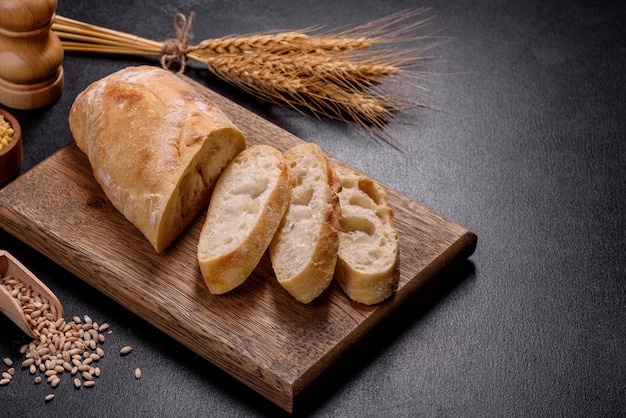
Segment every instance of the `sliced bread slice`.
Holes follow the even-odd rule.
[[[394,218],[392,209],[388,206],[387,193],[380,185],[368,177],[349,168],[337,165],[334,168],[342,183],[342,190],[338,194],[340,200],[342,215],[339,231],[339,242],[338,259],[335,270],[335,277],[340,286],[349,298],[356,302],[369,305],[380,303],[395,292],[398,282],[398,236],[393,224]]]
[[[339,180],[334,174],[325,154],[316,144],[306,143],[293,147],[283,155],[290,172],[291,184],[291,200],[280,226],[270,245],[270,254],[272,265],[278,281],[297,301],[304,303],[309,303],[321,294],[328,286],[332,280],[336,262],[339,243],[337,233],[341,211],[336,193],[341,187]]]
[[[243,283],[252,272],[265,252],[280,223],[289,202],[290,195],[289,174],[282,155],[277,149],[267,145],[255,145],[241,152],[229,163],[217,181],[198,243],[198,260],[202,274],[211,293],[222,294],[231,290]]]

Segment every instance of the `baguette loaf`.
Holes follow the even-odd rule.
[[[202,274],[211,293],[222,294],[231,290],[243,283],[252,272],[267,249],[279,225],[290,199],[289,173],[281,153],[273,147],[266,145],[255,145],[237,155],[220,176],[215,187],[198,243],[198,260]]]
[[[158,253],[176,239],[208,204],[211,192],[220,173],[231,159],[247,146],[242,133],[224,114],[219,108],[172,73],[156,67],[140,66],[123,69],[92,84],[77,97],[70,111],[69,122],[76,144],[87,156],[92,166],[95,178],[114,207],[142,232]]]
[[[285,160],[290,172],[291,182],[291,200],[280,226],[270,245],[270,254],[272,265],[278,281],[295,299],[303,303],[309,303],[323,292],[331,282],[336,263],[339,243],[337,233],[341,211],[336,193],[342,186],[334,173],[324,153],[316,144],[305,143],[289,149],[284,155]]]
[[[335,170],[342,183],[342,190],[338,195],[341,203],[342,217],[339,230],[339,246],[335,277],[346,295],[356,302],[371,305],[381,302],[394,293],[398,283],[398,237],[393,224],[394,218],[392,209],[388,206],[387,194],[382,187],[371,179],[351,169],[341,166],[335,166]]]

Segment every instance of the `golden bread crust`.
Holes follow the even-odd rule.
[[[69,121],[71,130],[77,145],[88,156],[96,179],[113,205],[146,236],[157,252],[163,251],[196,217],[200,211],[208,205],[211,191],[224,166],[238,153],[246,147],[245,138],[241,132],[218,107],[173,74],[157,67],[140,66],[126,68],[95,82],[78,95],[70,111]]]

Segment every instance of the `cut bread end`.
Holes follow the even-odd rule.
[[[346,295],[355,302],[370,305],[380,303],[392,295],[396,290],[399,278],[398,269],[398,236],[393,224],[394,218],[392,209],[388,206],[387,193],[380,185],[368,177],[346,167],[336,165],[335,170],[342,183],[342,190],[338,194],[342,209],[342,217],[339,229],[339,242],[338,259],[335,270],[335,278]]]
[[[154,230],[154,234],[145,234],[156,251],[160,253],[171,244],[200,213],[207,208],[213,188],[220,174],[224,168],[234,156],[246,148],[246,141],[241,132],[233,128],[224,128],[211,133],[205,140],[201,149],[190,162],[174,188],[160,219],[158,223],[159,228]]]

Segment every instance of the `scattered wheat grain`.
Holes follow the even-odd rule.
[[[0,276],[0,285],[4,285],[20,304],[25,315],[31,318],[29,322],[36,336],[31,343],[20,346],[20,352],[25,357],[21,365],[34,375],[40,370],[41,375],[35,376],[35,383],[39,384],[45,379],[55,389],[61,382],[61,375],[65,372],[70,372],[73,377],[80,371],[83,378],[93,381],[93,376],[100,376],[101,371],[92,364],[100,360],[105,354],[103,349],[98,347],[98,343],[104,342],[104,336],[98,333],[98,329],[109,330],[109,324],[98,325],[86,314],[82,319],[75,316],[72,321],[66,322],[64,318],[58,318],[55,310],[47,300],[27,285],[13,278],[4,278]],[[8,384],[16,371],[12,367],[1,374],[2,384]],[[14,363],[7,357],[2,360],[9,367]],[[82,386],[82,380],[75,376],[72,380],[75,385],[77,379]],[[92,388],[93,383],[84,385]]]

